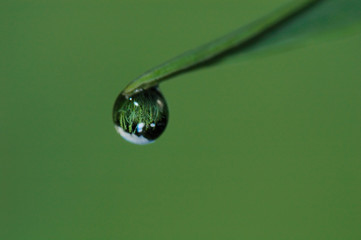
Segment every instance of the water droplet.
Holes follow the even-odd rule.
[[[141,91],[129,97],[120,94],[116,99],[113,110],[113,122],[114,122],[116,131],[126,140],[132,143],[139,144],[147,144],[152,142],[162,134],[166,127],[168,120],[168,107],[165,99],[159,90],[155,87]]]

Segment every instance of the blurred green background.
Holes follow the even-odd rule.
[[[187,50],[230,31],[270,11],[288,0],[189,0],[49,1],[1,0],[0,5],[0,216],[0,239],[8,240],[107,239],[339,239],[361,239],[361,110],[361,57],[361,35],[325,42],[294,50],[182,75],[160,85],[170,107],[170,120],[167,129],[157,142],[146,146],[132,145],[117,135],[113,127],[111,112],[115,98],[127,83],[146,70]]]

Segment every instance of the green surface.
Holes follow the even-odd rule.
[[[145,146],[132,145],[120,138],[114,130],[111,114],[114,100],[128,82],[145,70],[184,51],[230,31],[268,12],[286,0],[222,1],[211,0],[97,1],[19,1],[0,2],[0,133],[0,239],[12,240],[85,239],[278,239],[361,239],[361,202],[361,157],[361,70],[359,66],[361,61],[360,36],[325,42],[300,49],[209,69],[179,76],[161,85],[170,110],[170,121],[165,132],[155,143]]]

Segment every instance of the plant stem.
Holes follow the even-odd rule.
[[[134,80],[126,86],[122,93],[129,96],[140,90],[146,89],[156,85],[160,82],[178,73],[183,72],[196,66],[211,60],[216,57],[223,54],[236,47],[247,42],[271,29],[307,9],[317,3],[324,0],[302,0],[304,1],[295,0],[289,4],[254,22],[214,41],[189,51],[154,68],[146,72]]]

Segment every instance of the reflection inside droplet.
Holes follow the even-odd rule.
[[[117,132],[127,141],[137,144],[147,144],[152,142],[162,134],[166,127],[168,119],[168,108],[165,99],[158,89],[156,87],[141,91],[129,97],[120,94],[115,102],[113,110],[113,120]]]

